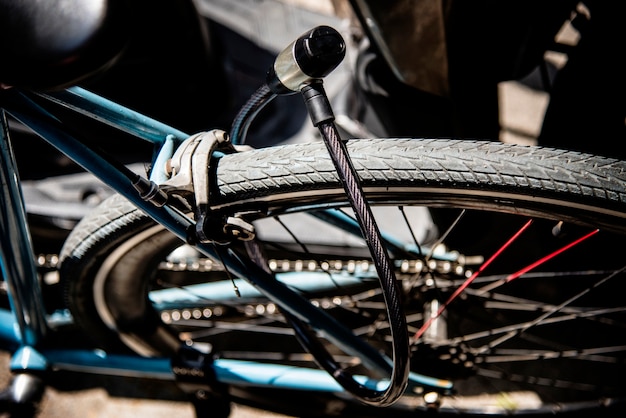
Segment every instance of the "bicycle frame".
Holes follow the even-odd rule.
[[[71,350],[46,348],[42,341],[49,329],[71,319],[67,313],[48,315],[43,311],[41,288],[38,281],[15,159],[12,152],[6,112],[31,129],[45,140],[133,203],[181,239],[186,241],[187,231],[193,224],[192,220],[174,208],[167,206],[158,207],[143,199],[133,185],[137,175],[124,166],[68,134],[48,107],[60,105],[153,144],[155,148],[154,165],[162,164],[173,155],[175,148],[189,135],[78,87],[74,87],[64,91],[47,94],[8,92],[1,115],[2,133],[1,173],[3,202],[0,218],[1,269],[8,288],[11,310],[0,310],[0,337],[3,347],[13,352],[11,368],[14,373],[55,369],[109,375],[142,377],[160,380],[175,380],[170,359],[108,354],[98,350]],[[197,247],[209,257],[219,260],[236,276],[252,283],[274,302],[302,321],[323,332],[335,343],[370,366],[387,374],[391,369],[390,361],[323,312],[314,308],[308,301],[250,261],[237,258],[227,247],[201,244]],[[341,386],[325,371],[264,364],[234,360],[215,359],[212,366],[218,381],[227,384],[315,391],[342,392]],[[428,386],[442,390],[450,389],[450,382],[412,374],[410,385]],[[363,384],[375,388],[384,387],[386,382],[363,379]],[[164,180],[155,174],[148,180],[158,184]],[[355,226],[336,220],[348,230]]]

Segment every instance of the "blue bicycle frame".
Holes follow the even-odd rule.
[[[7,285],[11,310],[0,310],[0,337],[5,347],[13,353],[11,368],[14,372],[42,371],[49,368],[101,374],[142,377],[163,380],[175,380],[169,359],[107,354],[99,350],[46,349],[42,342],[43,336],[59,322],[71,320],[68,314],[47,315],[43,309],[42,296],[37,274],[15,160],[11,148],[6,112],[31,129],[45,140],[133,203],[184,241],[194,221],[170,206],[159,207],[142,199],[134,185],[137,175],[122,165],[103,155],[67,133],[46,105],[60,105],[153,144],[156,151],[153,162],[156,166],[171,158],[177,146],[189,135],[80,88],[74,87],[64,91],[46,94],[11,92],[2,104],[0,122],[2,126],[0,166],[3,204],[0,210],[0,264],[2,277]],[[387,374],[391,372],[390,361],[322,311],[315,308],[304,298],[251,262],[237,257],[225,247],[199,244],[198,248],[209,257],[220,260],[235,276],[243,278],[288,312],[317,330],[322,330],[329,339],[349,353],[359,358],[368,366]],[[212,365],[218,381],[227,384],[313,391],[342,392],[341,386],[324,371],[234,360],[216,359]],[[451,382],[412,374],[410,385],[428,386],[442,390],[451,389]],[[386,386],[387,381],[371,381],[364,378],[363,384],[377,390]],[[155,176],[140,180],[158,184],[165,179]],[[355,226],[343,221],[347,229]]]

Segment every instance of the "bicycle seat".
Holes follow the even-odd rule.
[[[0,85],[42,90],[58,89],[76,83],[112,64],[123,50],[129,38],[130,18],[126,0],[62,0],[58,1],[36,0],[0,0],[0,49],[2,56],[0,63]]]

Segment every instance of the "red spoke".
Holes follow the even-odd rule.
[[[600,230],[597,229],[592,231],[584,236],[557,250],[552,253],[545,256],[533,263],[515,273],[508,276],[505,280],[506,284],[507,283],[519,277],[540,265],[546,262],[574,246],[584,241],[589,238],[595,234]]]
[[[419,330],[415,333],[414,338],[416,340],[422,336],[425,331],[429,328],[433,321],[439,317],[451,302],[469,286],[503,251],[511,244],[529,227],[532,222],[532,219],[526,222],[517,232],[486,261],[481,265],[477,271],[473,274],[458,288],[455,291],[441,307],[440,307],[435,316],[428,318]]]

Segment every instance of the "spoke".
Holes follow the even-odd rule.
[[[458,288],[452,294],[445,303],[444,302],[434,316],[430,316],[417,333],[415,333],[414,338],[415,340],[419,339],[435,320],[442,314],[449,304],[467,288],[497,257],[521,235],[532,223],[532,219],[526,222],[514,235],[487,260],[481,265],[479,269]]]
[[[544,322],[555,313],[560,311],[564,308],[583,296],[620,274],[626,270],[626,266],[625,266],[602,279],[561,303],[561,304],[555,306],[535,319],[527,322],[518,329],[514,330],[491,342],[481,348],[479,352],[485,352],[490,350],[508,340],[531,328]]]
[[[494,309],[526,311],[550,311],[554,309],[556,305],[544,303],[544,302],[497,293],[491,293],[485,294],[469,289],[465,292],[469,295],[478,295],[487,299],[484,303],[484,307]],[[599,309],[592,307],[582,307],[570,306],[564,307],[559,311],[563,313],[585,314],[591,311],[597,314],[602,314],[626,311],[626,307],[616,307]]]
[[[579,277],[601,276],[611,274],[614,270],[586,270],[582,271],[551,271],[529,272],[525,273],[523,277],[526,280],[557,279],[569,279]],[[486,283],[488,284],[484,287],[493,285],[492,283],[504,281],[508,275],[503,274],[492,275],[479,277],[474,280],[473,284]],[[483,288],[473,289],[467,289],[466,292],[473,292],[473,294],[483,296],[483,294],[488,295],[491,289],[487,289]],[[459,286],[465,281],[456,279],[450,281],[450,286]]]
[[[282,220],[279,216],[274,216],[273,218],[303,251],[305,254],[310,255],[311,253],[308,248],[294,233]],[[330,279],[335,285],[339,289],[343,289],[334,279],[331,273],[327,269],[323,267],[322,263],[318,260],[316,260],[316,264],[320,270],[327,274]]]
[[[608,363],[624,363],[622,358],[599,355],[602,354],[624,352],[626,349],[626,345],[614,346],[580,349],[563,350],[559,351],[537,350],[511,349],[496,349],[493,354],[481,357],[481,362],[486,363],[495,363],[521,361],[527,361],[566,358],[572,358],[584,360]]]
[[[465,215],[466,211],[467,210],[463,209],[450,226],[432,246],[430,251],[426,258],[427,259],[429,259],[432,255],[434,250],[440,245],[441,245],[448,236],[454,229],[458,223],[463,217]]]
[[[509,382],[519,382],[533,385],[537,385],[562,389],[569,389],[592,392],[597,390],[597,385],[568,381],[560,379],[556,379],[533,376],[528,376],[519,374],[502,372],[488,369],[480,368],[475,372],[479,375],[491,379],[498,379],[505,380]]]
[[[473,333],[447,340],[444,344],[454,345],[479,339],[511,332],[520,332],[529,328],[529,324],[533,323],[537,320],[509,325]],[[598,315],[603,314],[621,312],[626,311],[626,307],[621,307],[617,308],[608,308],[565,315],[557,316],[559,317],[546,318],[539,323],[533,325],[547,325],[584,318],[593,318]]]
[[[473,296],[482,297],[487,299],[484,303],[484,308],[503,310],[544,312],[555,309],[555,305],[533,300],[497,293],[484,293],[479,290],[470,289],[466,289],[466,293]],[[626,311],[626,306],[598,309],[600,308],[568,306],[570,307],[564,307],[559,311],[566,314],[578,314],[580,318],[584,317],[588,319],[626,329],[626,323],[621,322],[602,316],[613,313],[618,313]],[[611,274],[604,271],[595,271],[588,274],[582,272],[578,275],[588,275]],[[564,273],[565,276],[575,276],[576,272],[570,273]],[[543,274],[538,274],[537,277],[543,277]],[[559,318],[565,319],[567,317],[564,316]],[[548,276],[553,277],[552,273]]]
[[[410,287],[415,287],[418,281],[426,275],[431,273],[428,262],[433,255],[435,250],[443,243],[448,236],[454,229],[466,213],[466,209],[463,209],[448,228],[438,239],[431,247],[427,255],[425,256],[424,261],[425,261],[424,266],[428,269],[425,271],[419,272],[409,279]],[[422,254],[421,248],[419,246],[416,241],[416,244],[420,250],[420,254]],[[432,282],[436,284],[436,280]],[[416,339],[418,337],[413,337]]]
[[[370,333],[372,329],[372,325],[368,324],[368,325],[353,329],[355,335],[366,335]],[[414,313],[416,314],[406,315],[407,323],[416,322],[423,320],[423,315],[420,313]],[[378,321],[382,323],[374,328],[378,330],[383,330],[389,328],[388,321]],[[409,327],[410,329],[414,329],[416,327]]]
[[[507,283],[520,277],[527,272],[532,270],[542,264],[550,260],[560,254],[566,251],[576,245],[586,240],[594,235],[599,232],[599,229],[596,229],[565,246],[553,252],[542,258],[522,269],[510,275],[505,279]]]
[[[553,252],[545,256],[514,273],[513,273],[502,279],[494,282],[480,289],[481,292],[487,292],[512,281],[522,276],[526,273],[532,270],[566,251],[576,245],[588,239],[600,231],[596,229],[564,246]]]
[[[398,206],[398,210],[399,209],[401,213],[405,224],[417,249],[418,255],[423,255],[423,253],[420,245],[418,241],[411,225],[409,221],[403,206]]]

